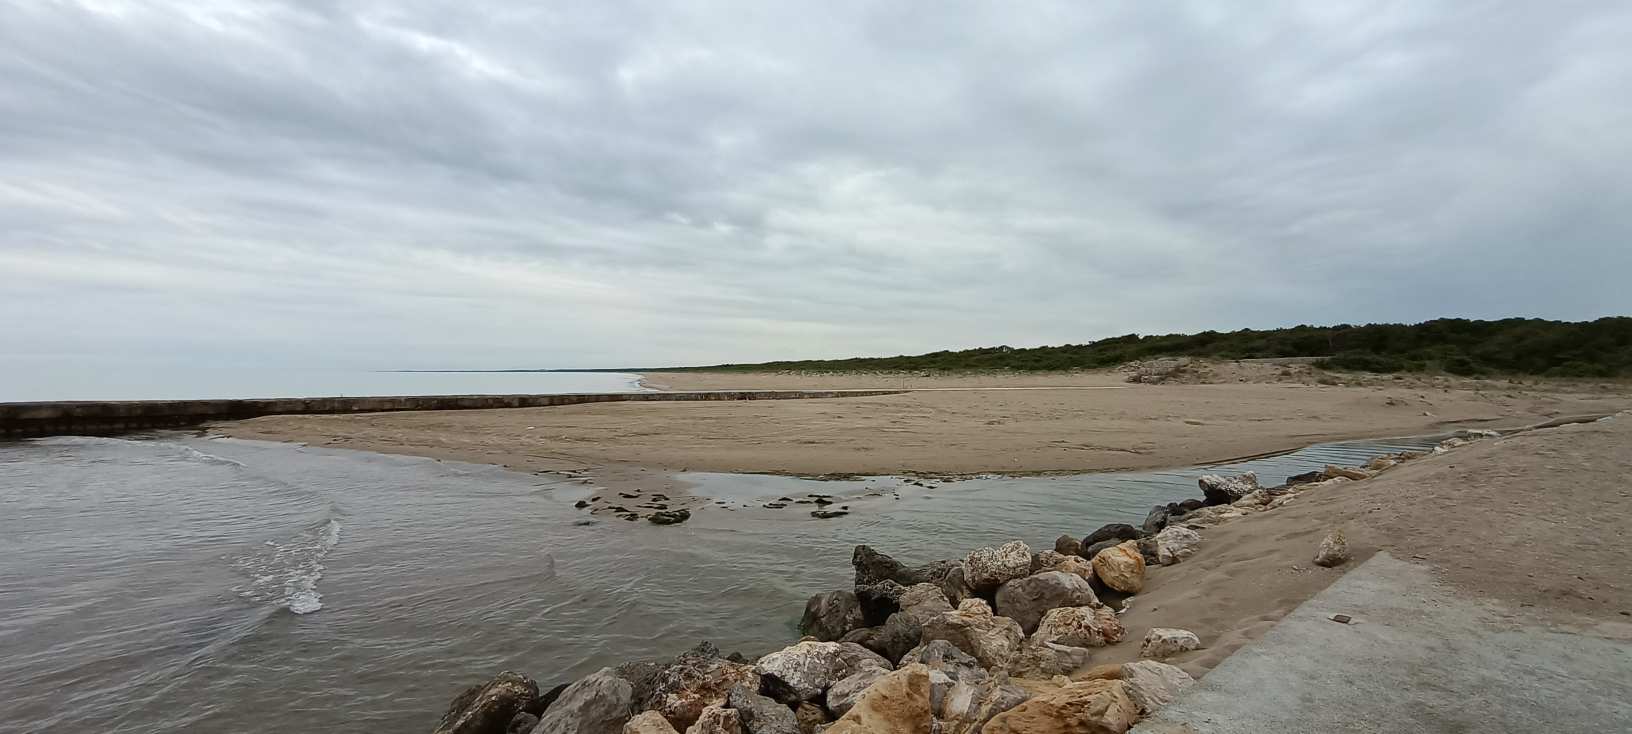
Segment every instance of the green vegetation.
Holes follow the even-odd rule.
[[[1280,329],[1145,336],[1134,334],[1104,339],[1087,344],[1029,348],[993,347],[905,356],[774,362],[686,368],[713,371],[978,371],[993,370],[1044,371],[1110,367],[1134,360],[1183,356],[1226,359],[1289,357],[1326,357],[1322,364],[1331,368],[1377,372],[1442,371],[1460,375],[1510,374],[1600,378],[1632,375],[1632,317],[1608,317],[1589,322],[1563,322],[1534,319],[1485,320],[1443,319],[1416,324],[1385,324],[1289,327]]]

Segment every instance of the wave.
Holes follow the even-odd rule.
[[[325,571],[324,560],[341,539],[342,524],[338,518],[331,518],[320,524],[310,527],[283,543],[267,541],[265,550],[240,559],[234,565],[251,577],[250,581],[236,589],[240,596],[254,601],[273,604],[300,615],[312,613],[323,609],[322,596],[317,586]]]

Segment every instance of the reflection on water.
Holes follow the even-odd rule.
[[[1212,469],[937,482],[882,477],[830,483],[771,476],[686,474],[710,503],[684,525],[661,527],[612,519],[590,523],[571,504],[595,490],[554,477],[414,458],[220,439],[164,437],[151,440],[65,438],[0,445],[0,688],[7,697],[0,733],[94,729],[99,732],[369,730],[427,730],[460,686],[509,667],[553,685],[621,660],[674,654],[703,638],[753,654],[790,641],[807,596],[849,583],[852,545],[866,542],[912,563],[962,555],[974,547],[1017,538],[1046,549],[1060,533],[1084,534],[1105,522],[1139,522],[1152,505],[1198,495],[1195,478],[1207,472],[1254,470],[1268,483],[1330,463],[1355,465],[1376,454],[1428,446],[1426,439],[1334,444]],[[853,514],[832,520],[811,519],[809,503],[766,510],[766,500],[832,494]]]

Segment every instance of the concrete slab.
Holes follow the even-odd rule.
[[[1429,569],[1380,553],[1289,614],[1257,642],[1232,655],[1177,700],[1133,729],[1144,734],[1183,732],[1229,733],[1468,732],[1632,732],[1632,647],[1623,624],[1605,625],[1603,637],[1519,622],[1512,610],[1488,601],[1458,596],[1435,582]],[[1350,625],[1330,620],[1338,614],[1351,616]]]

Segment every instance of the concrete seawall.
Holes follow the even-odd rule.
[[[369,413],[409,411],[506,409],[618,402],[812,399],[890,395],[907,392],[902,390],[765,390],[755,391],[636,392],[533,395],[486,395],[294,398],[157,401],[81,401],[0,403],[0,437],[17,438],[57,435],[107,435],[147,429],[194,426],[213,421],[238,420],[268,415]]]

